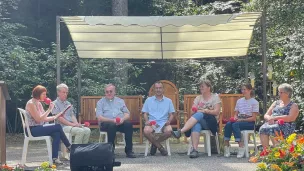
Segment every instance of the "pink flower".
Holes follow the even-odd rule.
[[[236,122],[238,120],[236,118],[232,117],[230,118],[230,122]]]
[[[284,120],[282,119],[278,119],[277,121],[279,125],[283,125],[284,124]]]
[[[150,121],[151,126],[152,125],[156,125],[156,121],[155,120],[151,120],[153,121]]]
[[[47,96],[44,100],[44,103],[48,105],[51,105],[49,104],[53,101],[49,98]]]
[[[192,110],[193,112],[197,112],[198,110],[196,106],[192,106]]]
[[[115,118],[116,122],[116,123],[120,123],[121,119],[118,117]]]
[[[91,126],[90,125],[90,123],[88,122],[84,122],[84,126],[87,127]]]

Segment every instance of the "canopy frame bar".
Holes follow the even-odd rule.
[[[263,110],[264,114],[266,112],[267,104],[267,73],[267,66],[266,45],[266,13],[264,8],[260,20],[261,21],[262,41],[262,62],[263,82]],[[56,61],[57,65],[56,66],[57,72],[56,79],[57,85],[61,83],[61,75],[60,70],[61,72],[60,63],[61,50],[60,43],[60,23],[65,21],[60,20],[62,19],[60,18],[64,16],[56,16],[56,56],[57,60]],[[80,107],[81,87],[81,72],[82,74],[81,67],[81,58],[78,57],[78,71],[77,75],[78,79],[78,104],[77,113],[78,115],[80,111]],[[245,66],[245,79],[247,83],[248,81],[248,56],[245,56],[244,62]],[[161,59],[163,62],[164,58],[163,53],[164,52],[163,48],[162,27],[160,27],[161,39],[161,53],[162,57]],[[238,21],[237,23],[245,22],[249,22],[247,21]],[[96,24],[99,25],[103,25],[101,24]],[[76,25],[80,25],[82,24],[78,24]]]

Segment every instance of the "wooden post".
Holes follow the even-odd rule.
[[[262,41],[262,64],[263,82],[263,114],[265,114],[267,110],[267,64],[266,47],[267,40],[266,37],[266,9],[264,6],[264,9],[262,13],[261,22]]]
[[[249,82],[248,77],[248,64],[249,66],[248,62],[249,64],[248,60],[248,56],[246,56],[244,61],[245,65],[245,82],[248,83]]]
[[[10,100],[10,98],[7,87],[4,81],[0,81],[0,157],[1,165],[6,163],[6,100]]]
[[[56,16],[56,69],[57,73],[56,82],[58,86],[61,82],[60,63],[61,50],[60,43],[60,16]]]

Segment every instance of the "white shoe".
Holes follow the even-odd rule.
[[[243,147],[239,147],[238,149],[237,158],[243,158],[245,154],[245,148]]]
[[[63,164],[63,162],[59,160],[61,159],[58,158],[54,158],[53,161],[54,164]]]
[[[230,157],[230,147],[228,146],[224,146],[224,156],[226,157]]]

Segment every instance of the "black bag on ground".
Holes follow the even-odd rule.
[[[74,144],[71,146],[70,161],[70,165],[71,171],[83,171],[87,170],[88,171],[93,170],[108,171],[112,171],[114,166],[116,165],[120,165],[120,163],[115,162],[115,156],[113,152],[113,146],[110,144],[95,143],[97,144]]]

